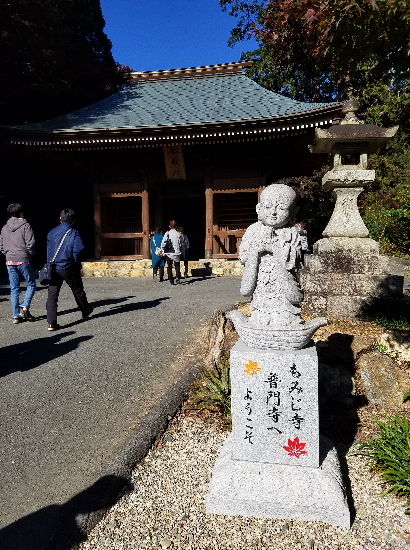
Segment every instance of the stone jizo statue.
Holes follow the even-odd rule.
[[[279,184],[269,185],[261,194],[260,202],[257,206],[258,221],[247,229],[240,245],[239,258],[245,267],[240,291],[242,295],[252,297],[250,318],[235,310],[229,315],[241,337],[249,347],[280,349],[300,349],[308,342],[316,329],[326,324],[326,319],[318,318],[305,323],[301,317],[299,305],[303,298],[303,293],[296,278],[296,271],[300,267],[301,255],[301,245],[298,230],[293,225],[293,216],[296,204],[296,195],[292,188]]]

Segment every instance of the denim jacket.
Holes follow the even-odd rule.
[[[55,259],[55,265],[56,269],[69,269],[74,267],[79,264],[84,246],[78,231],[72,228],[70,224],[66,222],[62,222],[47,234],[47,262],[51,261],[56,251],[61,240],[66,232],[70,229],[71,230],[66,237]]]

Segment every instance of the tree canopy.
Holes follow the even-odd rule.
[[[410,5],[409,0],[219,0],[221,7],[238,19],[229,42],[233,44],[254,36],[260,48],[243,54],[243,59],[255,61],[246,74],[269,89],[302,101],[322,101],[343,100],[353,96],[360,101],[366,122],[387,126],[400,124],[400,133],[370,160],[370,168],[376,168],[376,181],[364,196],[360,197],[360,206],[371,235],[380,241],[384,252],[410,257]],[[283,181],[298,191],[307,220],[317,225],[317,211],[324,219],[330,215],[331,205],[320,188],[320,173]],[[312,233],[319,235],[323,228],[312,227]]]
[[[105,23],[102,14],[99,0],[3,0],[0,4],[0,77],[2,84],[0,90],[0,124],[33,122],[49,118],[82,107],[105,97],[114,91],[116,86],[116,66],[111,53],[111,43],[103,31]]]
[[[359,93],[370,84],[385,84],[398,90],[407,84],[410,76],[410,5],[408,0],[251,0],[247,2],[240,0],[220,0],[221,7],[230,10],[230,14],[239,19],[232,33],[230,42],[234,43],[253,35],[260,44],[259,50],[247,53],[245,57],[257,59],[250,73],[265,86],[298,99],[317,101],[326,101],[345,98]]]

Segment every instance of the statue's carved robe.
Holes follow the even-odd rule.
[[[303,323],[298,305],[303,298],[303,294],[295,277],[295,273],[300,261],[300,254],[301,246],[298,231],[295,227],[288,227],[277,229],[264,225],[259,221],[247,228],[242,240],[239,252],[239,259],[245,265],[241,288],[241,294],[245,296],[253,295],[251,305],[251,316],[250,323],[254,325],[275,327],[284,326],[294,326]]]

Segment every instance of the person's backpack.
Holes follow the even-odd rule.
[[[164,244],[161,250],[166,254],[166,252],[171,252],[173,248],[172,246],[172,242],[169,236],[169,232],[166,232],[164,238],[166,237]]]

